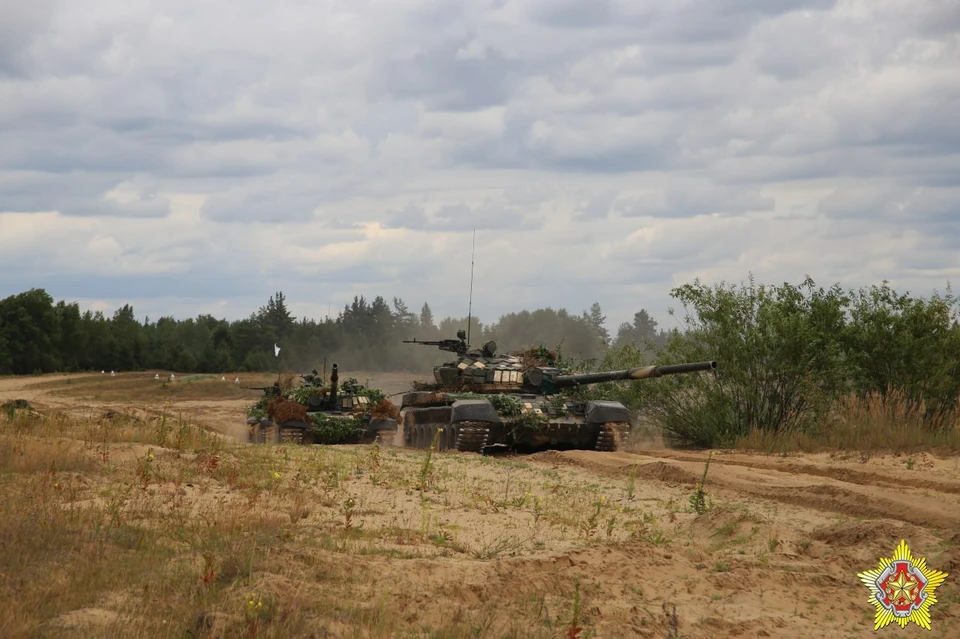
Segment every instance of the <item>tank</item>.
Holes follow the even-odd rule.
[[[333,363],[328,385],[315,371],[306,375],[300,375],[301,385],[284,395],[278,382],[269,387],[246,387],[264,391],[264,395],[248,412],[248,437],[251,442],[260,443],[334,444],[351,443],[367,444],[377,442],[386,445],[392,444],[398,427],[396,407],[377,389],[368,389],[352,378],[340,384],[338,364]]]
[[[427,448],[435,443],[438,450],[455,449],[466,452],[482,452],[495,447],[527,450],[562,449],[584,449],[613,452],[620,448],[630,429],[630,412],[624,405],[615,401],[576,399],[576,388],[612,381],[638,380],[716,370],[718,364],[713,361],[654,366],[574,375],[558,368],[556,355],[542,348],[497,356],[495,342],[488,342],[478,349],[469,348],[462,329],[455,339],[431,341],[407,340],[403,342],[437,347],[456,354],[456,359],[434,367],[434,383],[415,385],[416,390],[403,395],[400,412],[405,446]]]

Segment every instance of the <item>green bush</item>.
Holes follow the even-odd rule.
[[[801,285],[757,286],[752,277],[747,284],[706,286],[696,281],[673,290],[671,295],[684,305],[683,331],[676,331],[656,357],[659,364],[716,359],[719,364],[718,375],[683,375],[657,380],[630,402],[634,406],[643,405],[658,421],[672,443],[707,447],[730,446],[753,431],[781,433],[793,431],[808,432],[820,425],[840,398],[902,387],[911,399],[926,401],[932,412],[954,405],[960,388],[960,333],[954,311],[957,300],[949,294],[925,300],[894,293],[887,284],[845,294],[837,284],[829,289],[818,288],[809,277]]]

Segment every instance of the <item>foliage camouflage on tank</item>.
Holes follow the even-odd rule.
[[[264,396],[248,410],[248,437],[250,442],[263,443],[270,441],[275,443],[324,444],[374,443],[391,444],[398,427],[398,410],[379,389],[368,388],[352,377],[339,384],[338,364],[333,364],[329,384],[325,384],[316,371],[300,377],[302,381],[300,385],[284,393],[279,379],[272,387],[256,387],[264,392]]]
[[[456,359],[434,367],[434,383],[415,383],[415,390],[403,396],[400,413],[405,445],[425,449],[436,443],[437,448],[476,452],[495,446],[531,450],[554,449],[585,449],[616,452],[630,429],[630,412],[623,404],[614,401],[578,399],[577,389],[603,382],[646,379],[670,375],[716,370],[717,364],[713,361],[646,367],[574,375],[558,367],[558,355],[543,347],[498,356],[495,342],[488,342],[478,349],[470,348],[461,329],[457,338],[434,341],[404,340],[404,342],[433,346],[456,354]]]

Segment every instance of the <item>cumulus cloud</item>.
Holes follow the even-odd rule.
[[[581,310],[599,300],[613,327],[643,306],[663,317],[671,287],[692,279],[799,280],[805,275],[855,286],[887,279],[917,292],[940,288],[960,273],[960,37],[960,6],[949,0],[696,0],[680,3],[616,0],[476,0],[215,2],[101,0],[89,3],[0,1],[0,258],[19,267],[2,269],[0,295],[46,285],[54,295],[101,305],[132,299],[154,317],[164,309],[244,316],[278,288],[304,313],[335,312],[356,294],[402,296],[413,306],[429,300],[436,313],[462,315],[472,229],[477,229],[477,299],[486,322],[509,310],[540,305]]]

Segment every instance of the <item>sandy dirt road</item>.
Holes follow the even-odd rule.
[[[708,453],[633,447],[627,452],[549,451],[505,461],[453,453],[438,455],[438,462],[464,474],[458,485],[500,485],[513,480],[545,495],[571,487],[595,491],[614,503],[615,534],[604,534],[602,522],[584,538],[559,527],[545,530],[535,545],[519,545],[489,561],[456,554],[399,561],[370,554],[351,558],[355,569],[367,571],[397,594],[390,603],[412,623],[436,624],[458,609],[479,609],[501,600],[506,608],[539,598],[546,619],[569,598],[573,582],[581,585],[584,623],[604,637],[872,637],[874,609],[856,573],[875,568],[881,557],[890,557],[901,538],[934,569],[949,573],[931,613],[931,633],[910,624],[902,631],[894,625],[875,635],[953,637],[960,617],[960,458],[928,454],[870,456],[853,453],[772,456],[732,451],[714,451],[705,487],[711,509],[699,516],[690,509],[690,497],[703,472]],[[0,402],[24,397],[40,410],[103,411],[108,410],[157,411],[159,404],[64,395],[65,376],[0,379]],[[527,507],[476,506],[465,487],[462,499],[454,489],[437,507],[437,525],[468,531],[479,540],[526,526]],[[231,437],[244,433],[244,411],[257,394],[246,398],[170,400],[171,406]],[[391,504],[381,515],[370,514],[366,525],[396,525],[400,517],[418,518],[415,498],[360,487],[360,498]],[[371,375],[371,383],[392,394],[408,389],[410,378],[400,375]],[[504,478],[516,469],[517,479]]]

